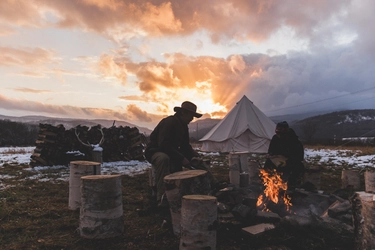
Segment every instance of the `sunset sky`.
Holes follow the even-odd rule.
[[[244,94],[267,116],[348,109],[375,109],[375,34],[372,30],[375,20],[375,0],[173,0],[169,1],[155,0],[0,0],[0,114],[12,116],[37,115],[72,118],[123,120],[134,124],[152,129],[162,117],[173,114],[173,108],[186,100],[196,103],[200,112],[207,118],[222,118]]]

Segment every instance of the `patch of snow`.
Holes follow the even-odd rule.
[[[358,168],[373,167],[375,164],[375,155],[359,155],[362,151],[317,149],[305,149],[305,162],[313,164],[323,164],[331,166],[350,166]],[[64,165],[58,165],[54,166],[40,166],[24,168],[23,170],[29,171],[30,176],[25,177],[23,181],[28,180],[49,181],[53,183],[61,181],[65,182],[69,181],[69,167]],[[134,161],[104,162],[101,166],[101,171],[103,175],[118,174],[131,176],[143,173],[149,168],[151,167],[151,164],[145,161]],[[14,148],[0,148],[0,168],[5,164],[30,164],[30,157],[35,147],[16,147]],[[198,152],[204,156],[220,156],[220,153],[216,152]],[[16,178],[16,177],[4,174],[6,175],[0,175],[0,179],[7,179]],[[224,163],[214,159],[212,163],[219,166],[224,166]],[[11,187],[10,185],[5,185],[0,182],[0,190]]]

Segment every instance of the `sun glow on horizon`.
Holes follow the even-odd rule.
[[[169,115],[173,113],[174,107],[179,107],[183,101],[188,101],[192,102],[197,105],[197,112],[202,114],[211,118],[222,118],[221,114],[225,114],[227,111],[227,107],[221,103],[217,102],[214,102],[213,98],[212,98],[211,83],[207,82],[195,82],[196,88],[191,88],[192,86],[184,88],[177,88],[172,90],[167,88],[159,88],[158,95],[153,98],[162,101],[156,102],[153,101],[145,103],[137,103],[143,110],[148,110],[148,113],[153,114],[158,116],[163,115]]]

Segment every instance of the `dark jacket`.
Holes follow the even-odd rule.
[[[184,157],[190,161],[194,155],[194,151],[191,146],[189,142],[189,135],[188,126],[180,121],[179,117],[175,114],[176,115],[169,116],[161,120],[150,135],[150,141],[145,150],[145,156],[147,160],[151,163],[151,159],[152,155],[156,152],[163,152],[169,156],[173,164],[179,165],[181,168],[181,164]]]
[[[268,151],[269,156],[270,155],[282,155],[288,158],[288,163],[293,163],[302,162],[304,159],[304,149],[302,144],[299,140],[293,129],[289,129],[287,138],[280,138],[276,135],[275,134],[271,140]]]

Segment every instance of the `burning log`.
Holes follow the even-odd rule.
[[[100,175],[101,173],[101,164],[97,162],[83,161],[74,161],[70,163],[70,168],[69,191],[69,209],[71,210],[75,210],[80,208],[81,202],[81,182],[80,178],[83,176],[92,175]]]
[[[271,205],[275,210],[279,207],[285,209],[280,209],[284,211],[289,211],[290,207],[292,206],[291,199],[287,194],[286,191],[288,187],[287,184],[275,170],[268,171],[264,169],[260,170],[262,180],[265,188],[263,194],[259,195],[257,203],[257,207],[263,207],[262,210],[266,211],[271,210],[272,212]]]
[[[196,194],[207,195],[210,191],[211,187],[207,175],[207,171],[201,170],[187,170],[173,173],[164,177],[164,181],[166,189],[166,194],[170,209],[171,217],[172,217],[173,231],[176,236],[180,236],[181,209],[181,200],[183,196],[188,195]]]
[[[186,195],[182,197],[181,218],[181,232],[180,245],[179,249],[183,250],[186,249],[207,249],[216,250],[216,230],[215,225],[217,222],[217,212],[216,197],[205,195]]]
[[[82,190],[79,229],[81,237],[92,239],[100,239],[114,237],[123,234],[124,230],[122,195],[121,175],[92,175],[90,176],[84,176],[81,178],[82,184]]]

